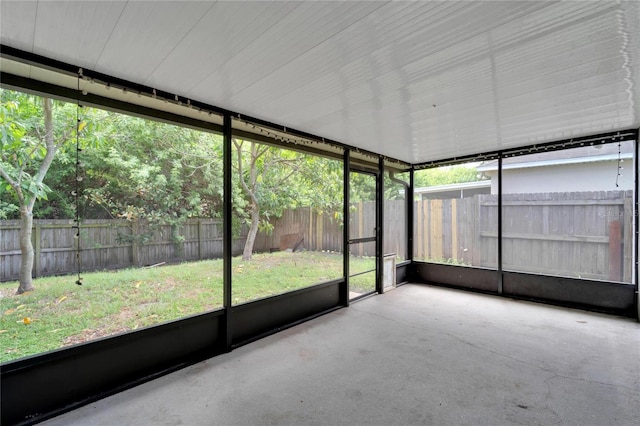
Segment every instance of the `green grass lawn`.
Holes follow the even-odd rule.
[[[83,286],[75,285],[75,276],[49,277],[34,280],[35,291],[18,296],[14,295],[18,282],[3,283],[0,288],[0,362],[7,361],[114,334],[221,308],[223,299],[223,261],[219,259],[149,268],[90,273],[83,274]],[[233,259],[233,303],[237,304],[300,288],[342,276],[342,253],[303,252],[295,253],[278,252],[269,254],[256,254],[252,261],[247,262],[238,257]],[[352,259],[352,263],[364,268],[373,263],[373,259]]]

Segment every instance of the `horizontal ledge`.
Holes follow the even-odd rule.
[[[550,235],[538,234],[516,233],[507,233],[502,233],[502,237],[508,239],[522,239],[546,241],[569,242],[578,242],[595,243],[608,244],[610,241],[609,237],[603,236],[580,236]],[[498,238],[497,232],[480,231],[480,237]]]
[[[567,206],[580,205],[624,205],[624,200],[620,198],[616,199],[596,199],[574,200],[560,200],[562,199],[555,200],[551,199],[547,200],[524,200],[502,201],[502,206],[554,206],[563,205]],[[486,206],[498,206],[498,201],[480,201],[481,205]]]

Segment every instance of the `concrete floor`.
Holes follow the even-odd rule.
[[[363,300],[351,306],[164,377],[81,408],[43,423],[49,425],[323,425],[327,424],[426,425],[545,425],[560,424],[583,425],[640,425],[640,324],[633,320],[422,285],[405,285],[391,292]]]

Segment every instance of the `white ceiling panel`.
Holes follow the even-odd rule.
[[[263,33],[273,26],[299,4],[295,2],[231,2],[221,3],[217,2],[213,6],[156,69],[147,80],[147,85],[158,86],[166,84],[167,90],[177,92],[186,96],[198,97],[201,93],[195,87],[230,61],[236,54],[261,37]],[[231,94],[229,74],[221,73],[224,78],[211,82],[208,90],[214,87],[217,92],[222,94],[221,98],[229,98]],[[193,57],[198,57],[197,66],[194,66]],[[183,77],[175,79],[176,74]]]
[[[96,67],[106,73],[119,75],[139,83],[146,83],[147,79],[192,29],[213,5],[211,2],[129,1],[126,5],[98,60]],[[204,42],[202,48],[207,47]]]
[[[0,5],[1,39],[4,44],[249,115],[413,163],[431,161],[640,125],[640,1],[413,1],[400,2],[360,1],[333,2],[327,1],[145,2],[41,1],[27,2],[1,1]]]
[[[127,2],[118,1],[75,2],[57,1],[32,2],[37,5],[37,13],[35,21],[33,52],[45,56],[90,69],[95,67],[100,54],[103,50]]]
[[[629,55],[638,51],[637,36],[632,47],[622,21],[624,14],[612,3],[583,3],[578,5],[570,16],[579,20],[580,25],[570,25],[571,21],[556,19],[556,27],[546,31],[537,31],[527,38],[522,38],[517,45],[495,53],[496,74],[496,89],[499,94],[499,117],[501,124],[503,146],[518,146],[524,143],[568,137],[580,134],[608,131],[637,125],[638,110],[633,101],[633,92],[638,93],[637,81],[633,82],[627,78],[637,67],[637,57],[635,67]]]
[[[337,35],[351,24],[377,8],[381,7],[384,3],[369,2],[362,4],[354,2],[303,2],[289,12],[252,42],[213,72],[200,84],[193,88],[193,93],[198,93],[223,90],[231,95],[226,101],[237,110],[248,114],[258,102],[259,89],[255,87],[256,82],[262,81],[279,70],[295,70],[298,64],[296,60],[307,52],[328,39]],[[269,86],[267,92],[275,94],[284,87],[291,87],[292,82],[288,81],[278,80],[278,84]],[[222,89],[221,83],[226,84]]]
[[[0,39],[2,43],[20,49],[28,51],[32,51],[33,47],[33,40],[38,2],[12,1],[7,1],[3,0],[0,4],[0,29],[1,35]]]

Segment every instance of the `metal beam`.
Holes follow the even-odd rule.
[[[407,259],[413,261],[414,253],[414,238],[413,236],[415,231],[414,228],[414,177],[415,169],[412,167],[409,172],[409,184],[407,192],[406,190],[407,206],[407,228],[408,232],[407,245]],[[411,276],[408,277],[411,279]]]
[[[377,264],[376,279],[376,290],[379,294],[383,294],[384,251],[383,247],[384,237],[384,161],[383,157],[379,157],[378,166],[378,172],[376,176],[376,234],[377,238],[376,247],[376,260]]]
[[[571,148],[594,145],[635,140],[637,139],[637,129],[623,129],[617,131],[567,139],[524,146],[516,148],[499,150],[487,152],[480,154],[474,154],[414,164],[414,168],[418,170],[465,163],[481,161],[494,160],[500,156],[507,157],[544,152],[555,151]]]
[[[226,350],[231,350],[232,346],[232,295],[232,164],[232,122],[230,114],[225,113],[223,119],[223,224],[223,305],[225,310],[224,321],[224,332],[225,346]]]
[[[635,256],[634,260],[635,270],[634,274],[635,288],[635,299],[637,319],[640,321],[640,303],[639,280],[640,278],[638,269],[640,265],[639,258],[640,260],[640,228],[640,176],[640,147],[640,141],[638,141],[640,134],[640,128],[636,132],[634,164],[634,173],[635,171],[634,184],[635,212],[625,212],[625,214],[634,214],[634,222],[635,230],[634,234],[635,244]]]
[[[350,249],[349,242],[350,233],[349,224],[349,217],[350,211],[349,207],[350,189],[350,149],[345,149],[343,156],[343,268],[344,284],[341,288],[340,295],[340,304],[348,308],[349,304],[349,250]]]
[[[82,106],[95,107],[119,113],[124,113],[134,116],[175,125],[179,125],[193,129],[210,132],[221,133],[223,129],[220,125],[176,114],[97,95],[89,93],[82,95],[78,90],[64,87],[3,72],[0,72],[0,87],[11,90],[15,90],[37,95],[51,97],[58,100],[74,103],[79,102]]]
[[[311,139],[323,144],[330,145],[343,149],[349,148],[359,153],[377,158],[379,154],[363,149],[351,147],[341,142],[322,137],[255,117],[242,114],[155,88],[115,77],[88,69],[83,69],[83,75],[97,83],[108,85],[114,88],[122,89],[145,96],[164,99],[172,103],[190,104],[194,108],[212,112],[220,115],[229,114],[235,118],[254,125],[306,139]],[[79,66],[51,59],[47,57],[0,44],[0,57],[67,75],[77,77]],[[410,165],[405,162],[394,158],[384,156],[386,160],[400,164]]]
[[[502,173],[503,167],[503,158],[501,155],[498,159],[498,216],[498,222],[497,226],[498,230],[497,251],[497,268],[498,290],[498,294],[503,294],[503,253],[503,217],[502,206],[503,208],[502,197],[503,193],[502,186],[503,178]]]

